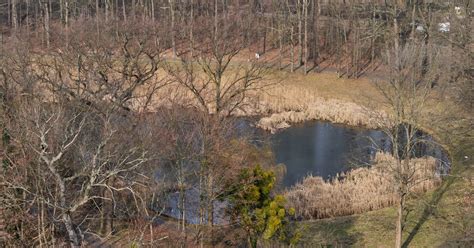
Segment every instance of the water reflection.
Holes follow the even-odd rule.
[[[325,122],[315,121],[291,127],[275,134],[272,138],[273,150],[276,158],[276,162],[285,164],[287,168],[287,172],[283,180],[283,186],[290,186],[303,179],[303,177],[309,174],[320,176],[324,178],[332,177],[341,172],[348,169],[352,166],[367,164],[377,149],[385,146],[386,138],[382,131],[351,128],[346,126],[333,124]]]

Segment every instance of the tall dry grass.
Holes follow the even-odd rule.
[[[285,194],[290,206],[295,208],[297,215],[305,219],[316,219],[356,214],[378,209],[390,206],[396,203],[397,197],[395,180],[392,175],[387,169],[387,163],[395,163],[394,158],[390,155],[383,153],[377,153],[374,161],[374,165],[370,168],[358,168],[336,177],[329,181],[324,181],[321,177],[311,176],[306,177],[302,182],[289,189]],[[411,165],[415,170],[415,180],[411,186],[412,192],[424,192],[437,186],[442,181],[436,174],[437,161],[432,157],[424,157],[410,160]]]
[[[308,103],[303,107],[297,106],[295,110],[284,111],[275,113],[268,117],[261,118],[257,124],[258,127],[273,132],[279,129],[289,127],[291,123],[298,123],[310,120],[324,120],[337,123],[347,124],[353,126],[365,126],[369,128],[379,128],[380,119],[373,117],[377,115],[372,114],[368,109],[351,102],[345,102],[341,100],[333,99],[326,100],[321,98],[318,98]]]
[[[355,101],[346,100],[335,98],[327,98],[314,91],[318,88],[303,84],[292,84],[290,85],[279,85],[270,89],[264,94],[258,94],[256,98],[256,102],[248,112],[259,115],[264,115],[257,124],[258,127],[272,132],[272,133],[280,129],[289,127],[293,123],[297,123],[310,120],[322,120],[355,126],[365,126],[369,128],[379,128],[383,123],[380,122],[388,116],[385,113],[379,110],[370,109]]]

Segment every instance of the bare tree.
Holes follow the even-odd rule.
[[[51,53],[53,55],[43,59],[39,59],[35,61],[37,69],[32,72],[36,74],[37,79],[49,85],[51,90],[60,90],[68,93],[71,99],[75,98],[87,102],[96,108],[100,108],[101,104],[95,104],[106,99],[117,107],[127,110],[145,111],[152,102],[156,91],[167,83],[158,77],[158,71],[161,65],[161,48],[158,46],[154,31],[147,28],[133,30],[129,26],[117,31],[115,36],[110,37],[110,31],[103,30],[99,40],[91,37],[92,33],[87,33],[78,40],[79,33],[70,43],[66,49]],[[83,37],[88,42],[82,42]]]
[[[387,50],[386,60],[391,69],[389,80],[385,82],[381,82],[377,84],[379,90],[385,98],[384,102],[389,114],[388,117],[380,117],[381,123],[384,133],[388,136],[392,146],[391,150],[391,154],[395,159],[395,163],[387,163],[386,169],[394,179],[394,186],[398,195],[396,229],[396,247],[402,247],[402,236],[407,215],[407,208],[406,201],[413,191],[413,187],[430,178],[420,177],[419,168],[413,163],[409,161],[416,156],[417,148],[422,144],[426,145],[431,142],[422,131],[421,128],[423,121],[427,119],[427,106],[433,92],[432,85],[436,83],[439,78],[440,68],[434,57],[431,65],[428,69],[428,73],[423,73],[423,53],[418,44],[411,43],[407,43],[403,45],[396,44],[395,49]],[[435,175],[424,175],[429,177]]]
[[[136,178],[138,168],[147,162],[146,152],[134,143],[116,143],[123,133],[116,130],[120,116],[95,112],[89,107],[69,101],[64,102],[59,98],[53,103],[46,103],[27,95],[15,100],[16,104],[15,108],[16,114],[7,127],[12,137],[16,140],[15,149],[29,153],[28,161],[34,165],[31,169],[35,174],[23,176],[33,179],[29,181],[23,181],[10,177],[24,166],[28,166],[19,157],[7,156],[14,167],[2,173],[2,183],[10,190],[19,190],[24,192],[27,204],[40,204],[41,208],[45,211],[43,217],[49,220],[42,219],[43,227],[55,219],[59,219],[64,226],[70,244],[74,247],[80,246],[83,240],[83,233],[88,228],[81,227],[89,217],[80,212],[89,208],[100,201],[114,201],[113,194],[108,196],[102,194],[102,189],[113,192],[127,191],[135,195],[134,185],[142,180]],[[15,127],[10,125],[20,125]]]
[[[50,37],[50,14],[48,4],[49,3],[45,1],[42,5],[43,19],[44,32],[46,43],[46,47],[49,48],[50,46],[50,42],[51,38]]]
[[[172,62],[167,64],[166,69],[174,81],[188,90],[194,97],[198,104],[206,113],[213,114],[220,116],[228,116],[232,114],[237,110],[243,110],[250,93],[260,90],[269,85],[264,78],[267,70],[262,64],[255,60],[253,60],[249,63],[234,62],[234,59],[244,47],[243,46],[244,42],[237,37],[232,37],[236,28],[235,24],[225,24],[220,27],[222,31],[218,37],[206,37],[199,42],[210,44],[195,50],[200,53],[193,57],[182,56],[178,62]]]
[[[133,199],[135,204],[127,204],[126,208],[134,207],[146,210],[147,205],[142,190],[152,181],[142,173],[149,158],[143,144],[146,139],[138,133],[137,116],[129,110],[133,107],[146,108],[155,91],[163,85],[158,81],[148,84],[151,79],[155,80],[159,59],[155,48],[150,48],[150,43],[122,34],[122,47],[112,55],[101,53],[107,50],[98,44],[86,47],[73,44],[68,47],[73,49],[59,52],[48,57],[48,61],[37,59],[39,55],[28,50],[26,45],[17,52],[12,51],[7,58],[2,58],[1,83],[5,93],[2,103],[2,113],[6,120],[1,129],[15,141],[8,144],[10,151],[4,155],[9,168],[2,171],[0,182],[5,189],[7,211],[19,208],[25,216],[36,216],[38,223],[38,241],[40,246],[58,244],[56,232],[63,232],[71,246],[80,246],[87,237],[86,233],[95,233],[94,224],[90,224],[90,219],[99,215],[104,224],[102,229],[112,231],[112,216],[118,204],[117,200],[125,195]],[[31,225],[31,219],[26,218],[19,222],[21,233],[25,230],[25,224]],[[14,207],[19,200],[22,204]]]
[[[14,30],[17,30],[18,28],[18,18],[17,5],[16,0],[11,0],[11,24]]]
[[[201,201],[200,212],[200,223],[206,226],[211,240],[215,221],[215,203],[222,193],[226,180],[236,173],[234,168],[238,168],[242,165],[235,162],[240,160],[230,160],[227,152],[235,149],[234,144],[228,142],[228,139],[233,137],[232,120],[227,118],[232,115],[238,110],[244,110],[252,93],[262,89],[269,84],[265,82],[266,68],[255,60],[248,63],[236,62],[235,58],[244,47],[245,41],[240,37],[236,37],[235,32],[247,26],[240,23],[232,23],[225,18],[237,18],[233,15],[219,20],[217,37],[213,32],[210,36],[202,35],[196,43],[202,45],[195,50],[192,57],[183,52],[179,61],[170,61],[165,67],[172,80],[180,87],[186,90],[194,101],[193,106],[199,109],[193,121],[197,136],[193,138],[199,140],[197,153],[195,158],[199,166],[196,171],[199,179],[198,186]],[[209,27],[216,27],[214,23],[209,23]],[[204,244],[204,235],[199,240]]]

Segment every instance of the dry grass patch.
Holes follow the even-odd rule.
[[[334,99],[328,100],[318,98],[303,106],[297,106],[298,110],[293,110],[275,113],[268,117],[261,118],[257,125],[259,127],[265,130],[271,131],[272,133],[279,129],[289,127],[291,123],[298,123],[309,120],[324,120],[336,123],[340,123],[355,126],[365,126],[371,128],[379,128],[380,120],[377,115],[373,115],[368,109],[357,104]]]
[[[374,165],[370,168],[358,168],[336,177],[326,182],[320,177],[310,176],[286,192],[286,196],[290,205],[296,209],[297,215],[305,219],[316,219],[356,214],[386,207],[393,205],[397,200],[396,185],[395,180],[389,171],[387,171],[387,163],[395,163],[394,158],[387,154],[383,153],[377,153],[374,161]],[[413,166],[416,179],[411,186],[412,192],[424,192],[435,187],[440,184],[441,178],[436,176],[437,160],[431,157],[424,157],[410,160]]]
[[[273,132],[281,128],[286,128],[292,123],[297,123],[309,120],[326,120],[332,122],[358,126],[362,125],[371,128],[379,128],[380,117],[385,118],[387,115],[380,109],[374,109],[366,107],[372,99],[381,98],[368,80],[362,79],[359,83],[360,85],[359,90],[351,90],[356,84],[356,80],[338,79],[336,75],[332,75],[328,73],[304,76],[297,74],[291,78],[291,82],[278,84],[265,92],[267,93],[258,95],[258,107],[254,109],[258,113],[262,114],[269,113],[273,113],[269,116],[263,117],[256,126]],[[360,97],[365,94],[359,91],[369,92],[370,98]],[[290,79],[283,79],[283,81]]]

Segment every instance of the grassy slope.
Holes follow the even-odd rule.
[[[474,170],[472,158],[474,154],[473,143],[464,141],[455,143],[462,144],[451,148],[453,159],[452,172],[440,188],[422,196],[414,197],[409,203],[412,211],[409,215],[405,229],[404,237],[409,247],[460,247],[474,247]],[[390,247],[394,245],[395,222],[396,214],[395,208],[387,208],[358,215],[313,221],[305,221],[300,224],[306,227],[301,244],[306,247],[323,246],[341,246],[345,247],[351,245],[358,247]],[[284,71],[281,75],[285,86],[296,86],[307,90],[318,96],[326,98],[335,98],[370,106],[382,99],[369,79],[350,80],[346,79],[338,79],[336,75],[332,73],[310,74],[306,76],[297,73],[288,75]],[[436,105],[433,110],[438,112],[450,107]],[[465,154],[469,156],[468,160],[464,159]]]
[[[303,89],[317,97],[322,97],[327,99],[332,98],[349,101],[361,104],[366,104],[370,101],[381,101],[381,95],[378,93],[371,80],[367,78],[352,79],[340,78],[334,73],[309,73],[305,75],[299,72],[292,73],[287,71],[272,71],[272,75],[280,81],[282,86],[287,90],[286,86],[292,88],[296,87]]]
[[[409,247],[474,247],[474,214],[473,203],[474,192],[473,188],[474,168],[467,168],[466,163],[457,161],[455,174],[445,181],[442,187],[419,198],[409,201],[413,212],[410,213],[404,235],[404,240],[409,240]],[[395,224],[396,212],[393,207],[375,211],[359,215],[313,221],[307,221],[300,224],[307,226],[302,241],[302,245],[309,246],[319,245],[326,246],[347,246],[351,245],[359,247],[392,247],[394,243]]]

